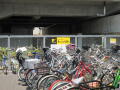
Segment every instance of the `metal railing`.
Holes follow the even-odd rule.
[[[88,46],[91,46],[93,44],[101,45],[105,48],[109,49],[110,48],[112,44],[120,44],[120,35],[48,35],[40,36],[24,35],[9,35],[11,36],[5,35],[1,35],[0,38],[0,47],[4,47],[7,48],[5,47],[11,48],[24,47],[22,46],[33,47],[41,48],[46,47],[50,47],[51,44],[53,44],[52,41],[52,39],[60,37],[69,37],[70,39],[70,43],[74,44],[78,47],[80,48]]]

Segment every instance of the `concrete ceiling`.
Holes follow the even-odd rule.
[[[59,0],[29,0],[31,1],[26,0],[22,1],[24,0],[8,0],[10,1],[6,0],[0,0],[0,13],[1,11],[0,18],[1,18],[9,16],[14,16],[12,15],[17,16],[15,15],[22,16],[81,16],[79,17],[84,16],[97,16],[95,15],[103,13],[103,4],[104,6],[103,2],[99,2],[99,3],[95,1],[93,2],[85,2],[77,0],[73,1],[74,0],[67,1],[69,0],[63,0],[65,1]]]
[[[116,2],[120,1],[120,0],[0,0],[1,3],[41,3],[45,4],[43,3],[48,4],[76,4],[74,3],[79,4],[100,4],[100,2],[105,2],[103,1],[110,2]]]
[[[0,0],[0,18],[2,19],[7,17],[16,16],[24,16],[37,17],[35,16],[41,17],[45,16],[49,17],[79,17],[79,19],[80,21],[85,19],[86,17],[93,18],[99,16],[104,16],[104,1],[106,1],[106,8],[107,14],[112,13],[116,11],[120,10],[120,0]],[[82,18],[83,17],[85,18]],[[23,21],[24,23],[24,20]]]
[[[78,1],[76,2],[87,1],[87,2],[90,1],[100,1],[98,2],[105,1],[110,2],[111,1],[115,1],[113,2],[118,1],[120,1],[120,0],[0,0],[2,3],[2,1],[7,2],[69,2],[74,1],[74,2]]]
[[[27,25],[25,24],[30,25],[41,25],[45,26],[53,24],[77,24],[82,23],[80,22],[93,18],[91,17],[40,17],[36,19],[37,18],[32,17],[28,16],[30,17],[26,16],[13,16],[8,18],[7,18],[0,21],[0,24],[17,25]]]

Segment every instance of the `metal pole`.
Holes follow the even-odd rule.
[[[10,56],[10,52],[8,50],[7,54],[8,52],[7,57],[8,55],[8,61],[9,65],[8,68],[10,69],[11,66],[10,65],[11,60]],[[8,36],[8,46],[6,47],[10,48],[11,47],[10,44],[10,36]]]
[[[43,48],[47,47],[46,46],[45,44],[46,42],[45,41],[46,37],[43,37]]]
[[[102,37],[102,47],[104,47],[104,37]]]
[[[75,37],[75,46],[78,47],[78,44],[77,37]]]
[[[12,47],[10,45],[10,36],[8,36],[8,48]]]
[[[105,49],[107,48],[106,37],[104,37],[106,36],[102,37],[102,43]]]

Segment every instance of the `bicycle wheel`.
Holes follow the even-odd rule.
[[[16,74],[17,72],[17,70],[14,64],[12,62],[11,64],[11,70],[13,74]]]
[[[4,64],[3,70],[4,74],[8,75],[6,74],[8,74],[7,70],[8,72],[8,67],[5,65]]]
[[[54,81],[55,81],[59,79],[58,76],[54,75],[49,75],[42,77],[38,82],[38,90],[48,90],[48,89]]]
[[[25,72],[28,70],[23,68],[23,67],[20,67],[18,71],[18,76],[19,80],[24,81],[25,81]]]
[[[30,87],[32,87],[33,81],[36,80],[37,75],[34,69],[30,69],[30,71],[29,69],[26,75],[26,79],[25,77],[27,85]]]
[[[32,83],[31,81],[32,87],[31,85],[32,89],[33,90],[38,90],[38,84],[39,80],[44,76],[42,75],[38,75],[36,74],[33,78]]]
[[[113,75],[109,73],[106,73],[101,80],[102,84],[107,85],[111,83],[114,79]]]
[[[34,70],[31,69],[27,71],[26,75],[25,80],[28,86],[31,87],[32,84],[31,83],[32,78],[34,77],[34,73],[32,71]]]

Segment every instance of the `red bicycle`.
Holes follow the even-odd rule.
[[[88,64],[84,64],[86,63],[82,61],[81,60],[75,69],[70,75],[70,73],[66,73],[64,78],[62,77],[61,79],[59,76],[55,75],[49,75],[45,76],[39,80],[38,86],[38,90],[41,90],[41,88],[44,90],[68,90],[68,88],[71,88],[77,85],[83,81],[84,80],[86,80],[86,76],[85,76],[87,73],[92,74],[92,70],[91,72],[90,67],[92,65]],[[53,79],[50,79],[51,78]]]

